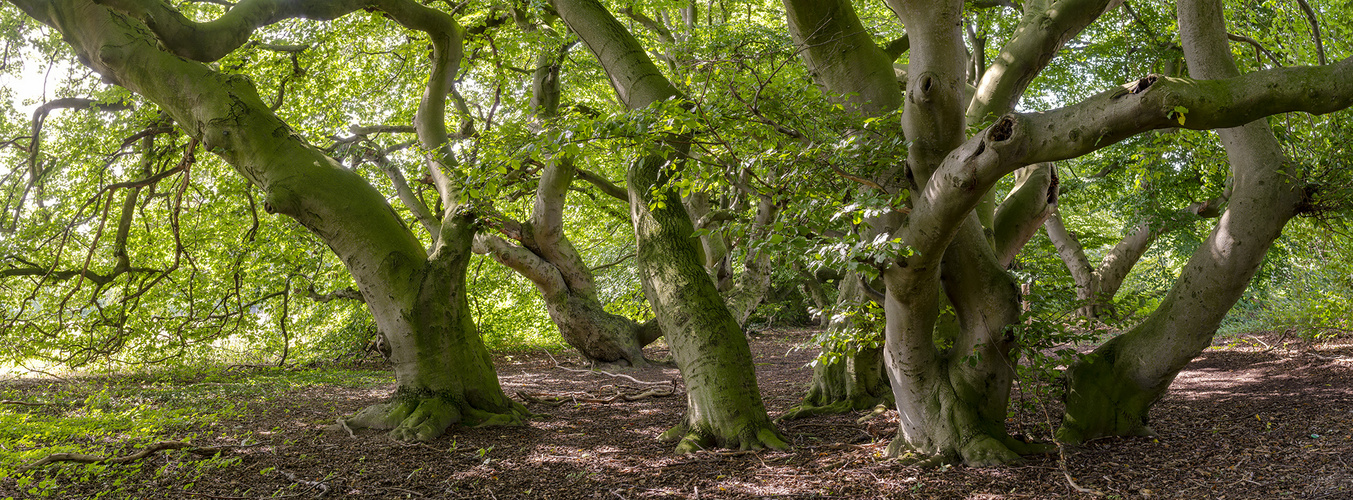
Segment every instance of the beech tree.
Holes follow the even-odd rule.
[[[90,1],[14,2],[27,14],[59,31],[81,60],[107,80],[145,97],[262,191],[266,211],[292,217],[323,240],[346,265],[389,344],[400,392],[394,401],[366,409],[346,422],[347,426],[389,429],[399,439],[430,439],[452,424],[520,424],[526,409],[507,398],[500,387],[489,356],[470,317],[465,288],[465,274],[478,219],[470,200],[459,192],[464,187],[452,179],[457,165],[449,146],[445,115],[453,77],[460,62],[463,30],[449,15],[413,2],[342,2],[309,5],[259,2],[238,6],[214,23],[198,24],[167,4],[158,1],[99,4]],[[292,17],[330,19],[366,8],[377,9],[409,28],[426,34],[433,45],[433,67],[414,122],[436,189],[445,203],[431,248],[427,250],[380,195],[367,182],[300,137],[265,104],[247,79],[220,73],[204,63],[214,61],[245,44],[256,28]]]
[[[163,114],[156,127],[177,128],[205,151],[225,161],[262,195],[262,209],[294,219],[340,259],[389,344],[400,391],[393,400],[343,420],[348,427],[390,428],[397,439],[431,439],[453,424],[521,424],[527,412],[503,394],[472,316],[466,273],[473,252],[487,253],[533,281],[562,337],[592,361],[644,364],[641,348],[662,333],[687,386],[687,412],[665,436],[682,452],[711,447],[787,447],[761,400],[744,326],[776,268],[839,277],[824,339],[852,346],[814,367],[812,388],[797,414],[860,409],[886,402],[897,409],[901,428],[889,452],[979,465],[1006,463],[1049,448],[1013,439],[1004,428],[1019,352],[1040,342],[1010,267],[1042,227],[1067,259],[1091,315],[1164,226],[1145,221],[1095,271],[1056,213],[1065,163],[1164,129],[1217,130],[1229,160],[1229,189],[1177,207],[1182,218],[1215,217],[1215,225],[1152,314],[1071,366],[1060,439],[1071,444],[1104,435],[1146,435],[1148,412],[1183,366],[1206,346],[1290,218],[1311,210],[1318,190],[1302,163],[1286,157],[1265,118],[1289,112],[1329,113],[1353,106],[1352,59],[1329,62],[1322,47],[1316,65],[1261,68],[1243,74],[1233,61],[1220,0],[1179,0],[1177,47],[1166,30],[1149,36],[1161,52],[1178,51],[1165,72],[1123,75],[1117,85],[1087,88],[1106,77],[1068,56],[1093,45],[1098,21],[1148,25],[1127,2],[1108,0],[1031,0],[1023,2],[789,0],[701,9],[695,2],[638,2],[619,7],[597,0],[456,6],[400,0],[309,2],[247,0],[225,7],[147,0],[9,0],[28,16],[52,28],[83,65]],[[288,90],[319,100],[324,83],[289,88],[283,76],[271,105],[240,69],[253,49],[299,54],[306,49],[258,39],[273,27],[299,41],[336,35],[309,27],[357,17],[394,21],[372,36],[395,46],[377,60],[427,71],[415,88],[405,81],[377,91],[396,101],[421,94],[416,106],[374,106],[391,124],[354,126],[333,140],[335,123],[305,128],[278,117]],[[647,323],[606,310],[585,245],[575,249],[569,208],[591,197],[599,207],[619,198],[628,211],[612,239],[634,247],[634,269],[654,319]],[[113,275],[28,262],[6,274],[101,282],[162,275],[129,259],[112,259]],[[138,182],[146,186],[180,172],[148,159]],[[496,82],[469,76],[466,60],[498,75]],[[28,185],[36,186],[44,168],[30,160]],[[274,285],[290,291],[297,273],[283,273]],[[120,107],[80,105],[99,116]],[[873,314],[884,324],[879,332],[862,319]],[[466,123],[448,128],[448,108]],[[368,163],[380,170],[369,179],[359,167]],[[152,137],[142,151],[164,147]],[[608,180],[624,171],[623,188]]]

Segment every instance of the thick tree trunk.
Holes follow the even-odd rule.
[[[970,214],[944,256],[940,275],[922,258],[889,269],[884,275],[888,291],[884,301],[887,318],[885,356],[900,422],[898,439],[888,448],[891,455],[912,451],[942,461],[960,460],[971,465],[991,465],[1017,460],[1019,455],[1043,451],[1045,447],[1030,445],[1011,438],[1004,428],[1009,394],[1014,375],[1013,338],[1007,335],[1007,326],[1017,322],[1019,311],[1018,290],[988,244],[982,227],[975,214]],[[957,325],[944,325],[938,312],[942,291],[953,308]],[[953,329],[956,333],[940,336],[935,332]]]
[[[454,227],[443,231],[440,248],[424,262],[391,262],[400,274],[408,276],[407,286],[393,288],[387,294],[375,294],[362,287],[363,295],[370,306],[379,328],[387,339],[398,385],[396,394],[391,402],[368,407],[343,423],[350,428],[391,429],[390,436],[396,439],[426,441],[441,435],[451,424],[476,425],[521,425],[528,412],[504,394],[495,373],[491,357],[474,324],[464,285],[475,221],[467,215],[444,223]]]
[[[457,214],[441,229],[444,240],[431,257],[376,190],[357,175],[298,138],[261,100],[247,79],[218,73],[203,64],[165,52],[143,24],[88,0],[15,1],[31,16],[57,29],[86,63],[109,80],[155,102],[210,151],[220,156],[265,193],[265,209],[290,216],[317,235],[336,253],[354,277],[377,322],[391,344],[400,390],[395,402],[363,411],[353,424],[394,428],[392,436],[402,439],[430,439],[453,423],[492,424],[520,423],[525,408],[508,400],[499,386],[488,355],[467,313],[463,276],[473,226],[470,214]]]
[[[1143,323],[1106,343],[1068,370],[1069,389],[1066,398],[1066,413],[1057,439],[1074,444],[1103,435],[1144,435],[1154,433],[1147,425],[1149,408],[1161,398],[1180,370],[1209,345],[1220,321],[1239,298],[1261,263],[1270,245],[1279,236],[1285,223],[1296,214],[1304,195],[1297,165],[1286,159],[1266,120],[1258,120],[1240,127],[1218,130],[1231,164],[1234,182],[1230,204],[1209,236],[1197,250],[1160,306]],[[1229,78],[1239,74],[1228,49],[1220,1],[1214,0],[1180,0],[1179,9],[1180,30],[1191,75],[1201,78]]]

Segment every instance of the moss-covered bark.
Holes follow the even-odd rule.
[[[882,332],[861,332],[853,315],[832,313],[828,327],[828,337],[842,335],[849,330],[857,330],[847,335],[854,336],[864,336],[875,335],[875,339],[861,338],[857,340],[861,346],[877,342],[877,347],[863,347],[854,352],[833,358],[830,362],[819,362],[814,365],[809,388],[801,403],[778,418],[783,420],[868,409],[881,404],[893,405],[892,395],[883,367]],[[841,281],[835,312],[861,308],[866,297],[858,274],[850,271]]]
[[[520,425],[528,413],[522,405],[511,400],[503,393],[492,364],[492,359],[474,324],[464,286],[475,222],[469,213],[442,223],[452,226],[443,232],[438,249],[426,261],[406,263],[411,269],[409,286],[392,295],[382,296],[365,295],[380,328],[387,338],[399,388],[392,402],[367,408],[344,422],[351,428],[391,429],[391,437],[404,440],[427,440],[436,437],[452,424],[479,425]]]
[[[712,447],[752,449],[789,447],[768,417],[760,395],[749,346],[740,326],[724,304],[713,282],[708,278],[691,238],[694,228],[679,196],[665,182],[673,164],[661,156],[649,155],[634,162],[628,170],[627,183],[631,198],[631,211],[636,233],[638,270],[646,294],[661,325],[687,388],[687,410],[682,422],[664,434],[662,439],[680,441],[675,451],[682,453]]]

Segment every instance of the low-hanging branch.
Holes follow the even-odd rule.
[[[576,178],[587,182],[595,186],[604,194],[628,203],[628,192],[623,188],[618,186],[599,174],[581,168],[577,168],[575,174]]]

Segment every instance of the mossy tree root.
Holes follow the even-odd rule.
[[[876,396],[858,395],[846,400],[839,400],[825,404],[812,398],[811,394],[799,405],[791,408],[775,419],[777,422],[805,418],[822,415],[839,414],[855,411],[869,410],[880,406],[891,407],[895,404],[891,394]]]
[[[721,436],[706,428],[682,423],[663,433],[658,440],[665,442],[678,442],[674,453],[681,454],[716,448],[747,450],[757,450],[770,449],[784,451],[791,448],[777,429],[772,426],[745,425],[740,431],[728,436]]]
[[[390,402],[369,406],[352,417],[340,420],[341,425],[353,430],[366,429],[390,430],[389,436],[398,441],[429,441],[441,435],[452,425],[460,424],[469,427],[492,426],[521,426],[531,414],[524,405],[510,400],[505,408],[486,409],[459,399],[439,395],[401,396],[396,395]]]

